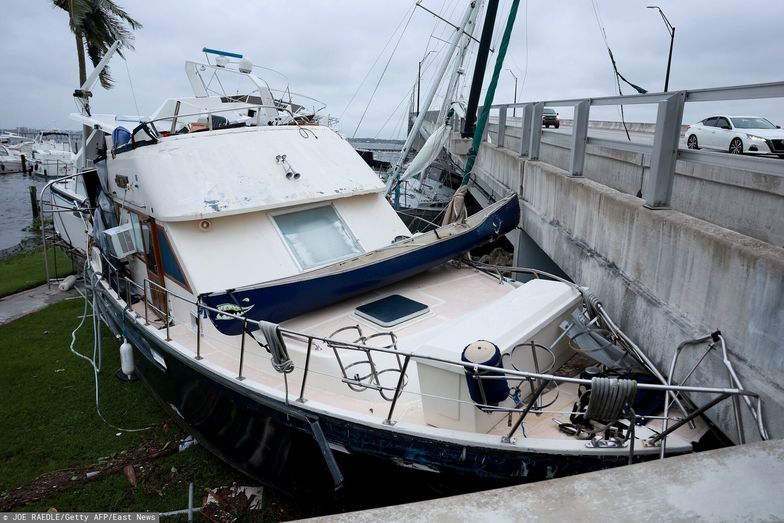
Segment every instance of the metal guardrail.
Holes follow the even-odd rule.
[[[41,190],[38,196],[38,206],[40,214],[40,228],[46,280],[48,286],[51,286],[52,280],[50,273],[49,262],[49,244],[54,242],[47,242],[47,224],[46,215],[51,216],[51,226],[55,226],[54,221],[55,217],[62,213],[78,213],[86,232],[89,228],[86,217],[88,213],[93,210],[88,207],[83,208],[65,207],[58,205],[54,202],[54,194],[51,187],[56,183],[63,183],[81,176],[81,171],[77,173],[50,180],[45,185]],[[67,237],[64,242],[67,246],[72,244]],[[57,274],[56,265],[56,254],[53,259],[55,266],[55,274]],[[59,238],[59,234],[55,232],[54,236]],[[48,193],[49,199],[44,198]]]
[[[276,125],[287,125],[291,123],[298,124],[297,119],[311,116],[303,114],[296,114],[287,108],[278,107],[273,105],[253,104],[237,101],[232,103],[243,104],[230,108],[201,109],[195,112],[179,114],[180,101],[178,99],[174,115],[163,116],[153,119],[141,122],[141,125],[148,124],[154,124],[157,122],[171,122],[171,129],[170,134],[174,134],[174,130],[179,120],[191,118],[206,117],[207,130],[214,131],[214,124],[212,116],[224,113],[234,113],[241,110],[253,109],[257,111],[254,117],[254,125],[257,126],[261,125],[261,113],[260,109],[273,109],[288,115],[288,119],[281,121]]]
[[[784,99],[784,82],[772,83],[677,91],[596,98],[553,100],[494,105],[490,108],[498,114],[498,129],[495,145],[500,148],[505,148],[507,131],[511,128],[507,118],[510,109],[522,108],[521,124],[513,126],[521,130],[519,154],[533,160],[539,160],[542,135],[542,114],[545,106],[565,107],[572,106],[574,111],[568,171],[571,176],[583,176],[587,144],[640,153],[650,154],[650,175],[645,181],[642,192],[646,207],[653,209],[670,209],[676,161],[680,159],[717,166],[784,176],[784,162],[773,162],[767,159],[684,149],[679,149],[684,107],[686,103],[765,99],[773,98]],[[588,137],[590,107],[609,106],[640,105],[656,105],[657,117],[652,145],[617,140]]]
[[[297,402],[303,403],[307,401],[305,394],[307,381],[310,371],[311,353],[316,343],[320,342],[329,346],[365,354],[373,353],[393,355],[397,360],[400,375],[394,388],[379,384],[364,387],[381,392],[384,399],[390,402],[390,408],[382,423],[394,426],[393,417],[398,398],[405,392],[406,372],[411,361],[434,362],[459,368],[461,372],[472,372],[481,389],[483,380],[516,380],[539,385],[527,403],[514,407],[500,407],[492,405],[482,405],[484,409],[519,416],[508,433],[501,438],[502,443],[514,443],[512,437],[518,430],[529,413],[539,414],[547,411],[536,407],[536,402],[549,383],[571,383],[581,385],[591,385],[591,380],[554,375],[543,372],[532,372],[474,364],[467,365],[460,362],[402,351],[395,348],[373,346],[349,342],[287,329],[280,327],[279,331],[283,338],[300,342],[307,346],[304,367],[298,367],[303,374]],[[244,381],[243,369],[246,349],[246,335],[249,324],[261,329],[261,322],[239,315],[213,308],[173,292],[147,278],[140,284],[127,277],[101,253],[101,257],[109,274],[99,276],[107,281],[109,289],[115,292],[116,300],[125,302],[124,309],[140,319],[140,315],[132,309],[132,288],[140,290],[145,309],[143,318],[146,326],[150,325],[148,307],[152,309],[164,323],[166,341],[171,341],[170,328],[175,324],[171,312],[170,300],[179,300],[196,308],[196,348],[195,359],[202,360],[201,339],[203,335],[202,314],[208,312],[231,317],[243,323],[243,333],[240,341],[237,380]],[[673,426],[666,430],[667,435],[727,398],[744,398],[753,418],[761,438],[768,439],[763,422],[761,400],[757,394],[744,389],[730,369],[730,387],[718,388],[677,385],[664,381],[660,384],[637,383],[637,389],[666,392],[680,405],[675,393],[700,393],[714,395],[714,399],[704,406],[689,412],[683,409],[683,417],[676,418]],[[504,270],[525,271],[537,278],[546,277],[569,283],[555,276],[533,269],[504,267]],[[166,306],[162,309],[148,303],[152,292],[163,292]],[[665,439],[666,434],[652,438],[652,444],[657,444]],[[342,381],[349,385],[363,385],[345,377]],[[125,282],[125,297],[121,296],[121,282]],[[451,399],[458,403],[466,403],[458,398]],[[739,421],[739,413],[736,407],[735,414]],[[655,416],[649,419],[663,419]],[[286,391],[288,403],[288,387]]]

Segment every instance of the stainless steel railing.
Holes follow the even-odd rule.
[[[295,113],[287,108],[274,105],[255,104],[240,102],[233,102],[243,104],[230,108],[204,109],[193,112],[179,114],[179,108],[181,101],[176,102],[175,114],[164,116],[154,119],[141,122],[143,124],[154,124],[157,122],[171,122],[170,134],[174,134],[174,130],[178,122],[184,119],[193,118],[206,117],[206,123],[210,131],[215,130],[212,116],[230,113],[235,113],[242,110],[256,110],[255,120],[254,125],[261,125],[261,109],[272,109],[287,115],[287,119],[280,122],[276,125],[286,125],[291,123],[298,124],[297,119],[305,117],[309,115]]]
[[[507,407],[485,406],[490,410],[498,411],[513,415],[517,414],[518,418],[501,441],[509,443],[531,410],[538,413],[545,412],[535,406],[548,383],[570,383],[580,385],[591,385],[590,380],[537,372],[523,371],[455,361],[431,356],[421,355],[392,348],[370,346],[297,331],[280,327],[280,332],[284,338],[302,343],[305,347],[305,360],[297,402],[307,403],[306,392],[307,380],[311,372],[311,356],[315,345],[321,343],[363,353],[388,354],[398,359],[400,373],[395,387],[379,387],[391,393],[389,397],[381,395],[391,403],[383,422],[388,425],[395,425],[394,414],[398,400],[405,391],[406,373],[411,361],[443,364],[471,373],[480,384],[485,380],[496,379],[537,382],[539,385],[523,407]],[[120,277],[118,269],[103,255],[109,274],[105,279],[111,288],[114,279],[117,301],[124,299],[120,296],[121,282],[126,283],[125,310],[130,312],[132,298],[131,287],[140,290],[144,305],[144,324],[149,325],[149,308],[164,322],[165,341],[171,341],[170,329],[173,323],[170,304],[172,300],[179,300],[194,307],[196,311],[196,350],[195,359],[201,360],[202,317],[205,312],[224,315],[242,322],[243,328],[239,349],[237,380],[242,381],[246,378],[243,374],[246,348],[246,336],[249,326],[260,328],[261,322],[228,312],[216,309],[173,292],[147,278],[140,284],[125,276]],[[757,394],[744,389],[732,370],[729,387],[701,387],[670,383],[667,379],[661,384],[637,383],[637,389],[664,392],[672,395],[689,393],[715,395],[706,405],[689,411],[684,408],[684,417],[674,420],[675,424],[664,428],[661,434],[651,438],[650,444],[658,444],[676,429],[728,398],[742,398],[754,416],[756,427],[761,439],[768,439],[761,413],[761,400]],[[150,296],[153,290],[165,296],[166,307],[162,309],[150,303]],[[518,272],[527,271],[535,277],[546,277],[572,284],[547,273],[531,269],[511,268]],[[664,418],[669,419],[669,402],[667,400]],[[466,402],[457,398],[447,398],[459,403]]]
[[[51,188],[53,184],[60,182],[61,183],[75,178],[82,175],[80,171],[76,173],[51,180],[41,189],[38,198],[38,204],[40,212],[40,226],[44,259],[44,265],[47,284],[50,285],[52,281],[49,264],[49,242],[47,242],[47,215],[51,218],[53,227],[55,217],[62,213],[72,213],[77,212],[81,219],[85,232],[89,229],[86,217],[88,213],[92,210],[88,207],[80,208],[64,207],[57,205],[54,201],[54,195]],[[48,199],[44,198],[48,194]],[[56,261],[56,255],[54,259]]]

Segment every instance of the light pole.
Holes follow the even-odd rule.
[[[664,90],[664,92],[668,92],[669,79],[673,48],[675,31],[675,27],[671,24],[659,6],[646,6],[647,8],[652,9],[657,9],[659,12],[664,22],[671,37],[667,67]]]
[[[513,103],[516,104],[517,100],[517,89],[518,79],[511,69],[507,68],[507,71],[513,76],[515,84],[514,91],[514,98]],[[516,107],[513,107],[513,117],[516,117]]]
[[[433,50],[429,50],[424,56],[418,63],[417,89],[416,108],[416,113],[418,117],[420,110],[420,93],[421,71],[421,65],[431,53],[436,52]]]

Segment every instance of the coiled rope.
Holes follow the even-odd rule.
[[[593,419],[602,422],[613,422],[621,418],[630,409],[636,395],[637,384],[635,380],[618,379],[595,377],[591,383],[591,395],[585,415],[586,419]]]
[[[259,325],[262,333],[267,341],[267,347],[272,357],[272,366],[277,372],[287,374],[294,370],[294,365],[289,357],[286,345],[280,332],[278,324],[263,321],[259,321]]]

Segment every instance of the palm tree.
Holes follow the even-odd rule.
[[[128,48],[133,50],[133,37],[132,30],[140,29],[142,25],[111,0],[52,0],[55,6],[68,12],[70,27],[75,36],[78,60],[80,85],[84,84],[87,78],[85,56],[85,49],[93,65],[97,65],[115,41],[121,41],[119,49]],[[100,74],[101,85],[107,89],[111,88],[113,83],[107,66]]]

